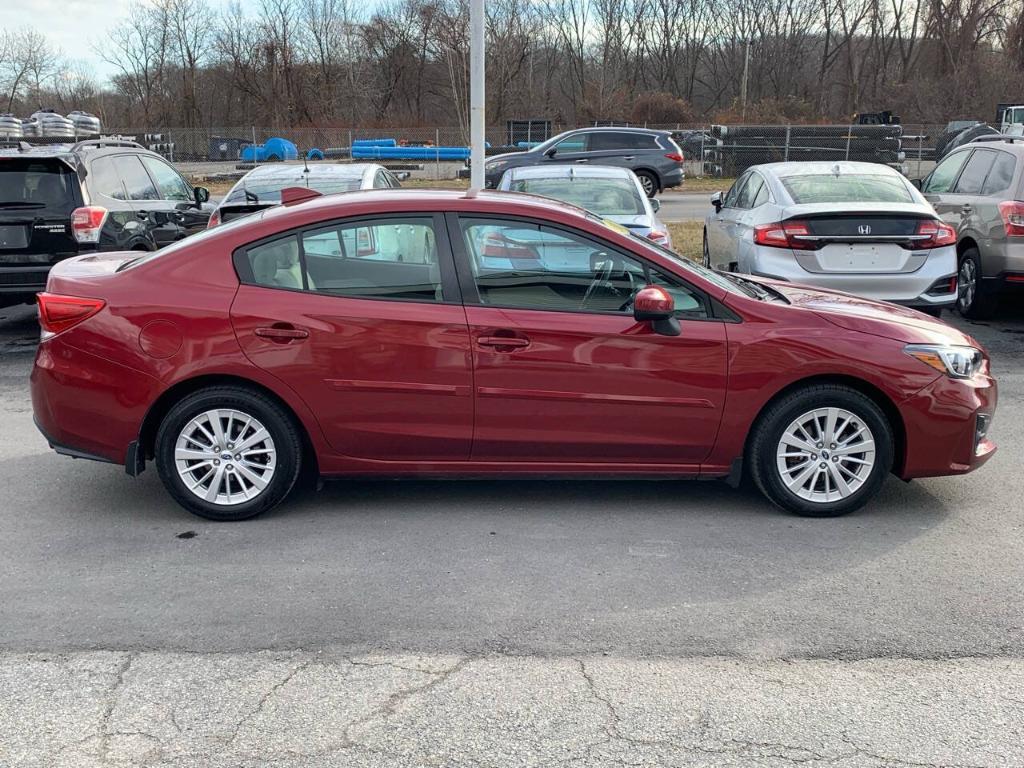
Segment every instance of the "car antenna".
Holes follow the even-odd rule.
[[[308,153],[303,153],[304,173],[310,173],[310,169],[308,165]]]
[[[832,173],[837,177],[839,177],[841,172],[840,169],[840,165],[839,163],[835,163],[832,169]]]

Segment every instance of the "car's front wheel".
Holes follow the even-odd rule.
[[[284,499],[295,484],[301,464],[302,443],[292,418],[274,401],[262,394],[242,387],[216,386],[192,393],[173,406],[163,420],[157,433],[155,449],[158,472],[167,490],[183,506],[199,516],[218,521],[231,521],[247,519],[274,507]]]
[[[863,393],[841,385],[822,384],[794,391],[769,406],[759,419],[752,433],[748,458],[753,479],[762,492],[778,506],[800,515],[818,517],[838,516],[858,509],[877,493],[893,464],[893,433],[886,417],[877,404]]]

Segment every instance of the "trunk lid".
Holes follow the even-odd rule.
[[[103,291],[104,283],[113,278],[122,266],[147,254],[136,251],[116,251],[93,253],[67,259],[57,264],[50,270],[46,288],[47,292],[77,296],[105,297]]]

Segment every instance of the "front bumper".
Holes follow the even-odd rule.
[[[906,446],[904,466],[896,472],[904,479],[922,477],[964,474],[980,467],[994,454],[996,447],[987,434],[978,437],[979,415],[987,418],[989,428],[997,406],[998,394],[996,381],[987,374],[980,374],[969,380],[961,380],[943,376],[899,405],[905,428]]]
[[[34,420],[40,431],[57,453],[125,464],[129,444],[138,438],[140,427],[148,409],[158,396],[161,386],[159,380],[135,370],[82,351],[66,343],[58,336],[40,343],[30,378],[30,385]]]
[[[933,249],[918,269],[910,272],[813,272],[803,268],[790,249],[756,246],[752,246],[749,271],[755,275],[844,292],[879,301],[886,301],[912,307],[940,308],[954,306],[957,296],[956,291],[936,291],[936,286],[957,275],[957,258],[953,247]],[[740,269],[745,266],[741,260]]]

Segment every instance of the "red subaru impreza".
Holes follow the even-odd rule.
[[[407,191],[360,192],[293,202],[205,232],[152,254],[104,252],[57,264],[38,303],[43,337],[31,376],[35,422],[56,452],[121,464],[134,477],[152,460],[171,495],[195,514],[218,520],[248,519],[286,498],[304,467],[325,476],[571,474],[721,478],[736,482],[747,473],[772,502],[802,515],[829,516],[850,512],[872,498],[890,471],[903,479],[970,472],[996,450],[986,435],[997,402],[986,352],[968,335],[911,310],[806,286],[712,272],[576,208],[528,195]]]

